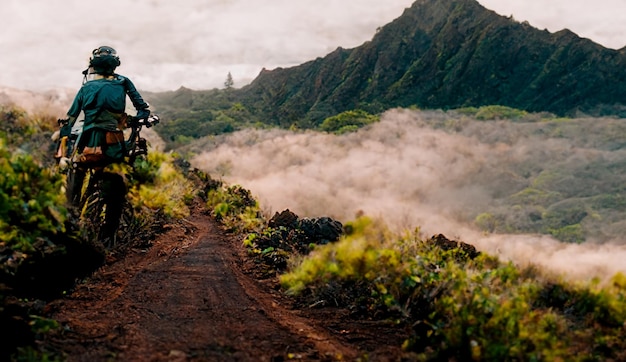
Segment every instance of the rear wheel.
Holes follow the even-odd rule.
[[[118,229],[125,201],[126,187],[122,176],[117,174],[105,172],[99,172],[90,175],[90,179],[80,204],[80,222],[86,239],[90,241],[95,241],[101,243],[105,248],[109,249],[115,246],[116,240],[116,233]]]
[[[75,168],[71,168],[68,172],[67,178],[66,189],[66,196],[67,200],[72,207],[78,207],[80,204],[81,196],[85,181],[86,173],[85,169]]]
[[[81,204],[80,213],[80,224],[85,240],[94,243],[105,243],[106,241],[102,239],[101,231],[104,221],[106,212],[107,212],[103,197],[99,188],[95,188],[90,194],[85,195]],[[112,246],[104,244],[104,248],[109,248]]]

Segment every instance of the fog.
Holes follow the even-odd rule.
[[[526,131],[515,132],[511,121],[493,122],[463,121],[463,132],[453,132],[428,125],[431,120],[444,121],[449,117],[443,112],[416,112],[405,110],[393,110],[384,114],[382,121],[357,132],[340,136],[311,132],[303,132],[247,130],[230,135],[222,141],[204,146],[205,151],[193,158],[192,164],[231,184],[239,184],[251,190],[258,199],[267,217],[288,208],[302,217],[330,216],[344,222],[352,220],[360,213],[382,219],[396,230],[412,230],[418,226],[423,237],[428,237],[438,233],[473,244],[479,249],[521,264],[533,263],[570,278],[585,279],[595,276],[606,278],[619,271],[626,271],[626,242],[617,239],[599,244],[592,240],[583,244],[566,244],[541,235],[507,235],[485,234],[475,228],[472,221],[476,214],[497,201],[499,189],[523,188],[524,181],[510,172],[510,164],[520,164],[531,158],[545,168],[560,164],[592,157],[604,151],[588,149],[589,145],[574,146],[566,139],[551,139],[529,136]],[[603,157],[625,157],[624,151],[606,152]],[[506,142],[494,141],[508,137]]]
[[[194,89],[222,88],[228,72],[232,74],[236,88],[247,84],[258,75],[262,68],[271,69],[296,65],[324,56],[338,47],[353,48],[371,39],[378,28],[399,17],[412,0],[183,0],[174,2],[161,0],[110,0],[105,3],[75,0],[1,0],[0,5],[4,30],[0,35],[0,86],[31,90],[44,90],[79,87],[82,79],[81,71],[85,68],[92,49],[104,44],[116,47],[122,60],[119,72],[131,78],[140,90],[156,91],[175,90],[182,86]],[[592,2],[581,0],[479,0],[482,5],[506,16],[513,15],[517,21],[528,21],[535,27],[556,31],[566,28],[608,47],[620,48],[626,45],[626,3],[621,0],[599,0]]]

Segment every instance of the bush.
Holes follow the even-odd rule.
[[[379,117],[370,114],[362,110],[353,110],[349,111],[346,111],[339,114],[325,119],[319,127],[320,130],[327,132],[339,134],[355,131],[364,126],[379,121]]]
[[[128,197],[135,209],[147,208],[154,213],[158,212],[168,218],[182,218],[188,216],[190,212],[188,206],[194,195],[194,186],[174,164],[174,160],[171,155],[155,151],[151,151],[145,159],[137,161],[134,171],[128,172],[132,181]]]
[[[33,245],[38,239],[64,232],[67,211],[63,206],[65,198],[61,190],[62,181],[61,176],[48,169],[40,167],[30,156],[26,155],[11,156],[4,145],[4,141],[0,138],[0,246],[6,246],[25,253],[29,253],[34,251]]]
[[[213,216],[230,230],[234,231],[247,232],[255,231],[264,225],[265,223],[260,211],[258,203],[254,198],[250,191],[238,185],[223,186],[213,189],[207,191],[207,207],[212,210]]]
[[[54,160],[52,155],[56,150],[55,145],[49,140],[52,133],[58,126],[56,120],[51,117],[46,115],[42,115],[35,117],[29,115],[22,109],[17,107],[5,106],[0,105],[0,136],[5,142],[6,148],[12,153],[28,154],[39,164],[46,166],[51,166]]]
[[[494,105],[484,106],[479,108],[474,117],[479,120],[493,120],[506,119],[513,120],[522,118],[527,115],[527,112],[517,109],[504,106]]]
[[[497,217],[490,213],[482,213],[475,218],[475,223],[482,231],[487,232],[495,232],[501,222]]]
[[[623,358],[626,345],[623,326],[626,320],[626,277],[617,274],[610,285],[601,287],[597,284],[575,286],[552,281],[538,274],[535,268],[522,269],[485,254],[473,257],[463,251],[462,244],[438,243],[439,237],[421,241],[417,232],[401,236],[390,234],[385,227],[365,218],[346,226],[352,233],[338,242],[317,248],[279,279],[290,294],[319,301],[326,299],[337,301],[353,310],[386,311],[386,316],[396,319],[412,330],[412,335],[404,344],[405,349],[416,354],[417,359],[431,360],[602,360]]]
[[[479,120],[497,120],[504,119],[515,120],[524,118],[529,115],[526,111],[521,110],[505,106],[497,105],[487,105],[489,106],[473,107],[468,107],[456,109],[455,112],[464,115],[471,116]]]

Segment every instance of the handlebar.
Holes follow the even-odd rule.
[[[146,155],[148,152],[148,145],[147,140],[140,135],[141,127],[149,128],[160,123],[160,117],[154,113],[149,116],[144,118],[130,117],[126,118],[126,126],[131,129],[130,135],[124,135],[125,151],[125,156],[128,157],[128,163],[133,165],[136,158],[141,155]],[[59,144],[55,156],[56,159],[65,162],[64,169],[72,157],[72,153],[75,152],[76,142],[80,134],[73,134],[68,119],[57,119],[60,129],[53,140]]]
[[[152,127],[160,122],[160,118],[157,114],[152,114],[146,118],[129,117],[127,121],[129,126],[134,127],[144,126],[148,128]],[[68,126],[69,122],[69,119],[58,119],[57,122],[60,127]]]
[[[160,118],[157,114],[152,114],[146,118],[142,118],[130,117],[128,121],[128,125],[131,127],[139,127],[144,126],[148,128],[152,127],[160,122]]]

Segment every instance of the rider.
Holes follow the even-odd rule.
[[[124,122],[127,94],[137,112],[137,118],[141,119],[150,116],[149,106],[143,99],[130,79],[113,72],[121,63],[115,49],[107,46],[102,46],[93,50],[88,69],[83,71],[84,77],[83,85],[78,92],[67,114],[69,126],[73,126],[81,112],[84,112],[84,122],[82,126],[82,133],[77,144],[78,154],[83,153],[85,147],[96,148],[105,146],[105,136],[107,131],[112,132],[119,132],[118,123]],[[109,147],[104,153],[108,156],[108,161],[119,161],[123,156],[122,149]],[[88,81],[88,77],[93,79]]]
[[[68,200],[72,205],[77,206],[80,199],[80,191],[86,168],[95,168],[123,160],[125,148],[123,134],[121,130],[126,119],[126,97],[128,96],[137,112],[137,119],[147,118],[150,114],[149,105],[143,99],[129,78],[116,74],[115,70],[121,63],[116,50],[108,46],[101,46],[93,50],[89,63],[89,67],[83,72],[84,81],[67,113],[68,119],[64,121],[66,129],[74,126],[80,114],[84,113],[84,122],[76,144],[76,156],[71,160],[78,165],[76,179],[68,188]],[[115,197],[116,201],[112,201],[115,205],[108,205],[108,209],[112,208],[121,209],[125,192],[125,186],[122,178],[121,185],[118,179],[107,188],[115,189],[124,188],[118,192],[122,197]],[[112,236],[119,224],[119,220],[108,220],[108,236]]]

